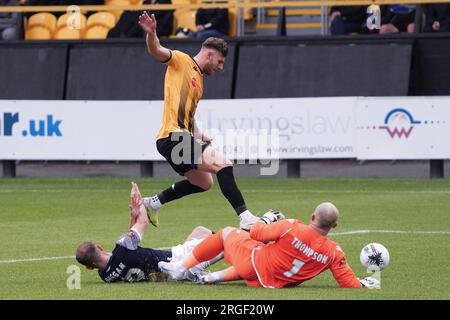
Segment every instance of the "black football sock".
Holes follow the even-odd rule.
[[[183,180],[174,184],[170,187],[158,194],[158,197],[162,205],[163,204],[175,200],[194,193],[203,192],[207,190],[192,184],[187,180]]]
[[[240,191],[237,186],[234,176],[233,171],[233,167],[229,166],[224,168],[220,170],[216,174],[220,188],[223,194],[235,210],[238,215],[247,210],[246,204]]]

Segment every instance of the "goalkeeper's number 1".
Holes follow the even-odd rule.
[[[294,275],[298,273],[304,265],[306,263],[298,259],[294,259],[292,263],[293,266],[290,270],[283,273],[286,277],[290,278]]]

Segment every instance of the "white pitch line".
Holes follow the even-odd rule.
[[[362,234],[377,233],[398,234],[435,234],[450,235],[450,231],[410,231],[390,230],[353,230],[355,231],[351,231],[336,233],[329,233],[330,236],[351,235]]]
[[[54,260],[74,259],[75,259],[75,256],[61,256],[59,257],[48,257],[32,258],[20,259],[0,260],[0,264],[9,264],[25,262],[45,261]],[[160,248],[154,248],[157,250],[168,250],[172,248],[170,247],[164,247]]]
[[[422,194],[450,194],[450,190],[305,190],[301,189],[295,190],[268,190],[246,189],[242,189],[242,192],[247,193],[284,193],[282,194],[289,193],[297,194],[306,193],[339,193],[350,194],[359,193],[364,194],[371,193],[369,194],[378,193],[391,193]],[[45,190],[37,189],[16,189],[18,190],[10,189],[0,189],[0,193],[123,193],[123,190],[111,190],[77,189],[66,190],[52,189]]]
[[[450,235],[450,231],[412,231],[390,230],[352,230],[354,231],[349,231],[337,233],[329,233],[329,236],[351,235],[362,234],[377,233],[400,234],[422,234],[427,235],[431,234]],[[18,259],[4,260],[0,260],[0,264],[9,264],[25,262],[46,261],[53,260],[74,259],[76,256],[61,256],[59,257],[44,257],[38,258]],[[172,247],[164,247],[162,248],[154,248],[160,250],[168,250]]]
[[[76,257],[74,256],[63,256],[59,257],[44,257],[36,258],[20,259],[2,260],[0,260],[0,264],[8,264],[24,262],[44,261],[51,260],[73,259]]]

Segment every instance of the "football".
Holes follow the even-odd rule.
[[[378,243],[370,243],[365,245],[361,251],[360,256],[360,262],[365,268],[373,271],[385,269],[389,264],[390,258],[389,252],[386,247]]]

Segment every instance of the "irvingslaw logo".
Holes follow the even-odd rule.
[[[421,124],[421,121],[415,120],[410,112],[405,109],[401,108],[397,108],[388,112],[386,116],[384,121],[384,125],[379,126],[378,129],[386,130],[393,140],[396,136],[399,138],[405,137],[405,139],[408,139],[413,130],[415,126]]]

